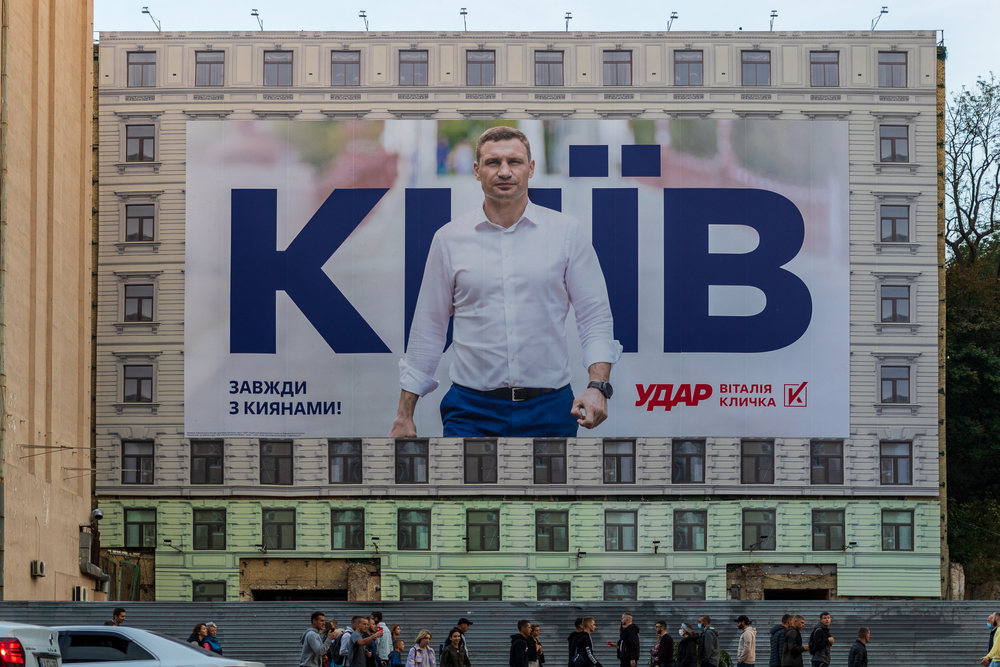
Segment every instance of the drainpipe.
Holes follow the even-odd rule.
[[[6,263],[7,245],[7,201],[8,183],[7,172],[8,134],[9,16],[8,0],[2,0],[2,26],[0,30],[0,159],[0,600],[4,600],[4,521],[5,473],[4,464],[6,453],[6,371],[5,367],[6,353],[6,299],[7,267]]]

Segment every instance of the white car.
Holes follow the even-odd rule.
[[[40,626],[0,621],[0,665],[7,667],[60,667],[60,654],[57,634],[54,629]]]
[[[61,626],[54,628],[58,633],[58,645],[63,665],[78,664],[88,667],[265,667],[264,663],[240,660],[217,655],[163,634],[125,626]]]

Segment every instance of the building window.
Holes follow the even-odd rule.
[[[637,582],[604,582],[604,601],[637,601]]]
[[[264,86],[292,86],[293,53],[289,51],[273,51],[264,53]]]
[[[126,125],[126,162],[134,162],[155,161],[155,125]]]
[[[568,552],[568,511],[536,511],[536,551],[543,552]]]
[[[679,510],[674,512],[674,551],[706,551],[707,521],[707,511],[687,511]]]
[[[566,469],[566,442],[562,440],[537,440],[533,442],[534,454],[534,484],[565,484],[567,480]]]
[[[564,52],[560,51],[535,51],[535,85],[540,86],[560,86],[564,85]]]
[[[144,402],[152,402],[153,398],[152,386],[153,380],[153,365],[125,365],[123,369],[124,386],[123,401],[127,403]]]
[[[192,441],[191,446],[191,484],[224,484],[224,443],[220,441]]]
[[[365,546],[364,509],[332,509],[332,550],[354,550],[363,551]]]
[[[294,509],[263,509],[263,525],[264,547],[268,550],[294,550],[296,542],[295,528],[296,520],[296,513]]]
[[[467,85],[473,86],[476,85],[491,86],[495,85],[495,51],[489,50],[466,52]]]
[[[495,440],[467,440],[465,444],[464,458],[465,462],[465,484],[497,483],[497,444]]]
[[[672,444],[672,461],[673,469],[672,480],[674,484],[695,483],[704,483],[705,455],[705,441],[675,440]]]
[[[880,206],[880,240],[883,242],[909,242],[910,238],[909,231],[909,206]]]
[[[151,87],[155,86],[156,72],[156,54],[147,52],[130,52],[128,55],[128,87]]]
[[[135,509],[125,511],[125,546],[131,548],[156,548],[156,509]]]
[[[215,581],[213,582],[194,582],[193,587],[192,602],[224,602],[227,600],[226,595],[226,581]]]
[[[224,86],[224,75],[225,53],[221,51],[200,51],[196,53],[196,86]]]
[[[539,601],[571,601],[571,582],[537,582],[537,588],[536,599]]]
[[[398,550],[430,550],[431,510],[398,510]]]
[[[122,446],[122,484],[154,484],[154,442],[137,442],[123,441]]]
[[[637,531],[635,511],[607,511],[605,515],[605,551],[637,551],[636,541]]]
[[[604,85],[609,86],[632,86],[632,51],[603,51],[603,61]]]
[[[703,51],[697,50],[690,50],[686,51],[674,51],[674,85],[679,86],[700,86],[704,84],[703,75]]]
[[[882,551],[912,551],[914,547],[913,511],[889,510],[882,510]]]
[[[603,441],[603,480],[605,484],[635,484],[635,441]]]
[[[879,87],[907,87],[907,54],[899,52],[880,52],[878,65]]]
[[[770,58],[771,55],[769,51],[742,51],[742,86],[770,86],[771,73],[770,69],[771,65]]]
[[[880,143],[880,161],[885,162],[900,162],[904,163],[909,162],[908,155],[908,127],[895,125],[879,125]]]
[[[433,582],[400,582],[400,601],[433,601]]]
[[[844,480],[843,469],[843,442],[837,441],[815,441],[810,443],[811,451],[811,484],[843,484]]]
[[[816,87],[839,87],[839,52],[835,51],[814,51],[810,53],[810,74],[811,86]]]
[[[226,510],[199,510],[195,509],[194,514],[194,550],[226,550]]]
[[[468,510],[467,515],[467,550],[472,551],[499,551],[500,547],[499,526],[499,511],[491,510],[486,511],[476,510]]]
[[[912,463],[910,442],[880,442],[880,483],[884,485],[910,485],[912,481],[911,469]]]
[[[776,535],[775,518],[776,512],[772,510],[743,510],[743,550],[747,551],[762,550],[776,550]]]
[[[469,582],[469,601],[502,601],[502,582]]]
[[[142,204],[140,205],[126,205],[126,226],[125,241],[154,241],[154,206],[150,204]]]
[[[881,366],[880,370],[881,380],[881,403],[910,403],[909,381],[910,369],[908,366]]]
[[[362,484],[362,442],[355,440],[347,441],[329,441],[330,484]]]
[[[845,533],[844,522],[845,512],[841,510],[813,510],[813,551],[839,551],[845,548]]]
[[[331,51],[331,86],[360,86],[360,51]]]
[[[150,322],[153,318],[153,285],[125,285],[124,314],[124,322]]]
[[[266,441],[260,443],[260,485],[293,485],[293,443],[289,441]]]
[[[428,52],[424,50],[419,51],[399,51],[399,85],[404,86],[424,86],[428,85]]]
[[[424,441],[397,441],[395,446],[396,450],[395,454],[396,484],[428,483],[428,443]]]
[[[909,303],[909,286],[898,286],[882,285],[881,290],[880,302],[881,300],[880,318],[882,322],[887,322],[906,323],[910,322]]]
[[[700,601],[706,599],[706,586],[705,582],[673,582],[672,587],[672,599],[675,601]]]
[[[741,475],[743,484],[774,484],[774,444],[770,441],[742,441],[742,471]]]

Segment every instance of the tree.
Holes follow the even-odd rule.
[[[947,110],[945,138],[946,171],[948,208],[946,241],[958,265],[971,266],[979,259],[984,241],[991,239],[1000,228],[1000,132],[1000,83],[991,75],[989,80],[978,78],[973,92],[963,88],[953,99]]]

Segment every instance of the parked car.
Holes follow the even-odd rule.
[[[57,632],[52,628],[4,621],[0,621],[0,666],[7,667],[60,667],[61,663]]]
[[[89,667],[265,667],[264,663],[239,660],[220,656],[163,634],[125,626],[60,626],[55,628],[58,633],[58,642],[63,664],[80,664]]]

